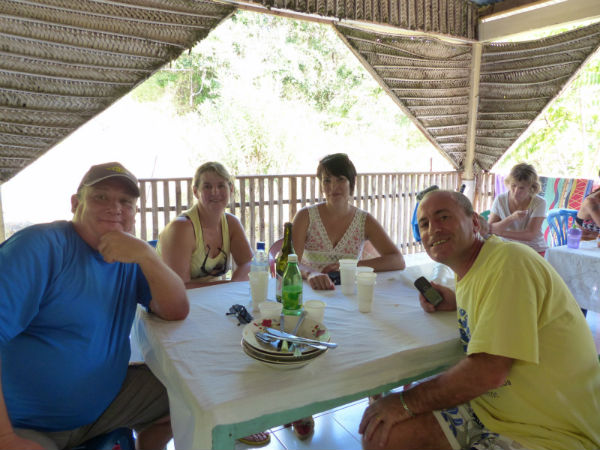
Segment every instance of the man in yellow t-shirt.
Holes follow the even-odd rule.
[[[600,365],[589,328],[578,306],[565,284],[552,267],[535,252],[526,246],[492,237],[486,241],[481,238],[479,220],[467,198],[461,194],[449,191],[433,191],[421,201],[417,216],[423,245],[431,258],[452,268],[457,275],[456,294],[448,288],[434,284],[445,300],[435,308],[419,296],[424,311],[457,310],[460,334],[466,357],[447,371],[404,392],[387,396],[367,408],[360,426],[364,448],[409,448],[562,449],[600,449]]]

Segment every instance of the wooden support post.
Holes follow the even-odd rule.
[[[466,187],[464,194],[472,200],[474,197],[474,173],[473,166],[475,158],[476,140],[477,116],[479,97],[479,86],[480,72],[482,53],[482,45],[478,43],[474,43],[472,47],[472,59],[470,81],[471,88],[469,96],[469,108],[467,130],[466,153],[463,168],[462,180]]]

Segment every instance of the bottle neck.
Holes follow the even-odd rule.
[[[284,234],[284,238],[282,246],[282,252],[288,253],[293,253],[292,236],[291,230],[291,226],[286,226],[285,229]]]

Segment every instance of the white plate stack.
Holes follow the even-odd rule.
[[[288,342],[288,351],[283,351],[278,349],[273,345],[263,343],[256,338],[256,332],[265,332],[268,326],[280,330],[280,324],[279,319],[271,319],[265,320],[258,318],[245,326],[241,343],[243,351],[252,358],[270,367],[277,369],[294,369],[302,367],[321,356],[328,350],[326,349],[322,350],[307,346],[300,346],[301,354],[294,357],[294,349],[292,343]],[[324,325],[306,317],[295,334],[299,336],[324,341],[329,341],[329,335]],[[287,316],[284,322],[286,332],[290,333],[293,329],[297,320],[296,317]]]

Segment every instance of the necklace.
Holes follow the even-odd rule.
[[[469,270],[471,268],[480,252],[484,242],[481,238],[477,237],[475,242],[470,256],[468,260],[464,266],[464,273],[462,276],[458,277],[458,280],[462,279],[463,277]]]

